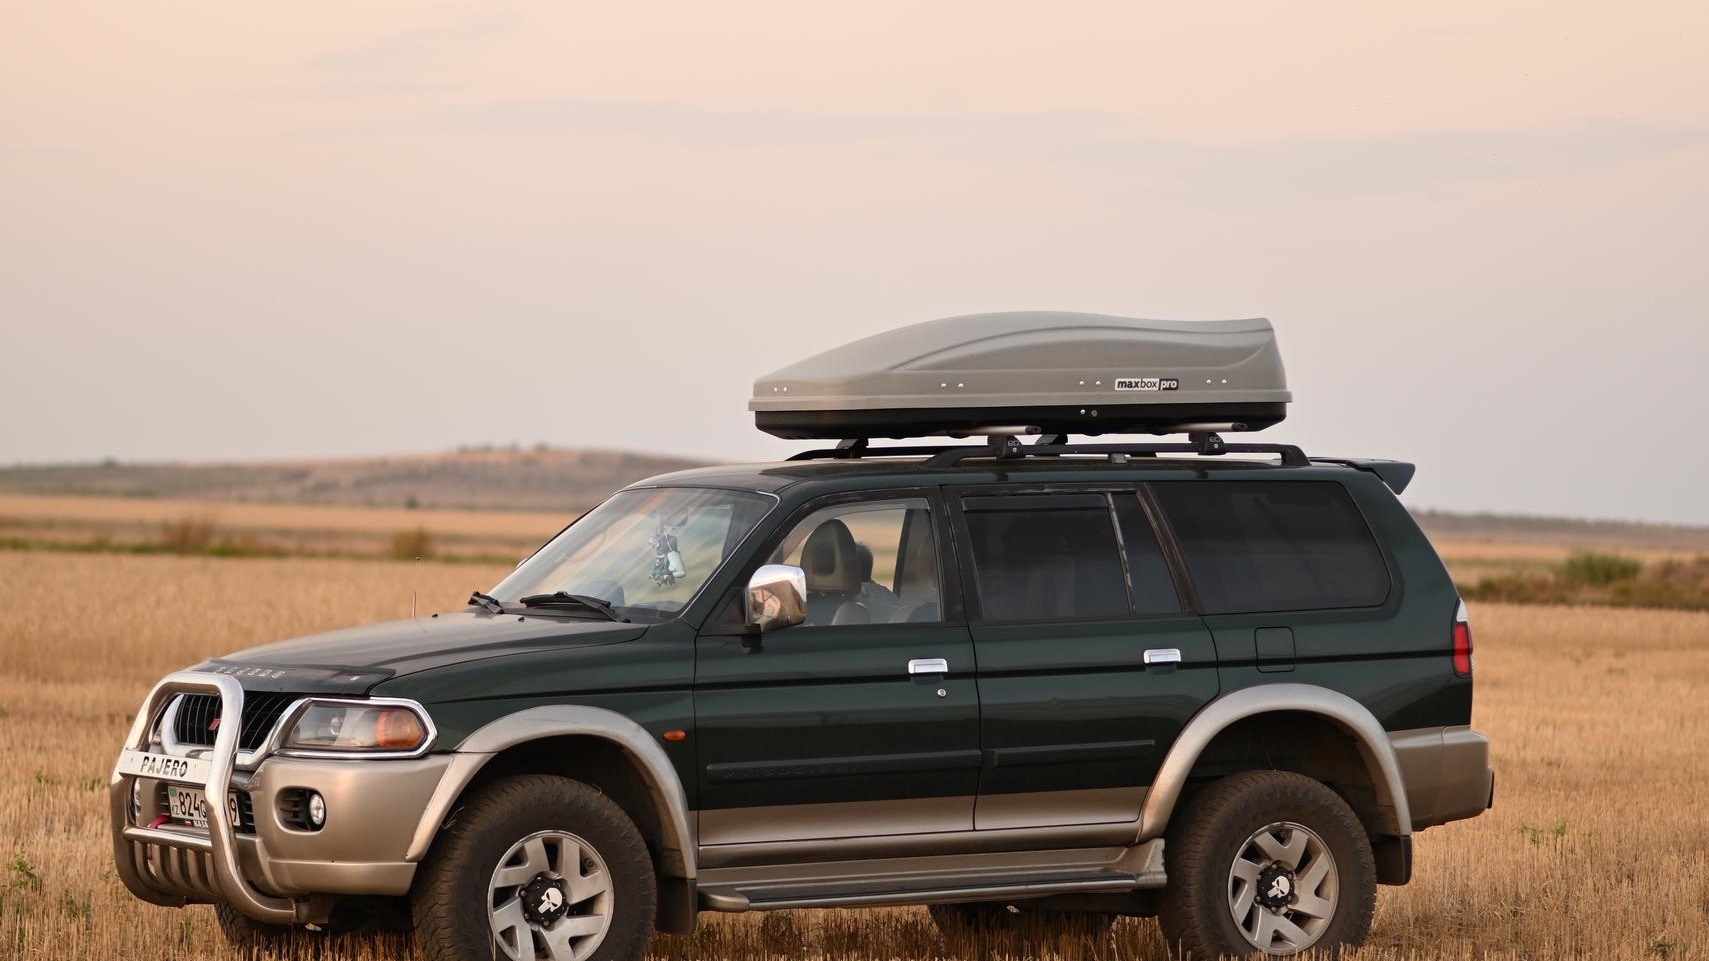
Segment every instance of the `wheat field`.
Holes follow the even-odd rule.
[[[1418,837],[1415,881],[1405,888],[1383,888],[1370,944],[1348,956],[1359,959],[1709,959],[1709,618],[1709,614],[1485,605],[1473,609],[1479,682],[1475,722],[1493,738],[1498,778],[1497,807],[1481,818],[1429,830]],[[34,551],[0,553],[0,576],[9,600],[0,611],[0,958],[64,961],[231,958],[206,906],[175,910],[147,906],[128,895],[114,875],[104,813],[105,785],[116,749],[143,694],[159,675],[214,653],[299,633],[407,614],[412,589],[423,611],[456,607],[471,588],[490,586],[504,571],[492,567],[359,561],[68,554]],[[1167,957],[1153,921],[1123,920],[1105,939],[946,945],[918,908],[731,916],[706,915],[694,936],[656,939],[654,957],[678,959],[1006,957],[1160,959]],[[354,940],[326,943],[315,953],[334,960],[409,957],[405,942]]]

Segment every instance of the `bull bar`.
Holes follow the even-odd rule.
[[[239,748],[244,690],[234,678],[218,674],[186,671],[169,674],[154,686],[135,719],[115,767],[109,786],[110,815],[117,873],[127,888],[139,898],[150,903],[176,907],[187,903],[180,890],[204,891],[212,898],[219,896],[248,917],[265,923],[286,924],[307,920],[308,903],[272,896],[256,889],[242,874],[235,829],[226,803]],[[206,835],[132,824],[131,800],[136,780],[144,775],[124,772],[125,751],[150,752],[152,726],[169,698],[186,693],[211,693],[220,697],[221,716],[232,721],[219,726],[212,749],[205,756],[211,764],[204,781],[168,774],[150,774],[151,778],[199,786],[205,791],[208,828]],[[172,890],[156,885],[155,875]]]

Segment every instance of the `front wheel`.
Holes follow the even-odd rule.
[[[1369,841],[1359,820],[1341,797],[1318,781],[1292,772],[1264,771],[1230,775],[1206,788],[1170,827],[1164,852],[1169,881],[1161,899],[1159,917],[1166,940],[1185,957],[1207,961],[1222,956],[1287,956],[1311,949],[1331,956],[1344,945],[1361,943],[1369,932],[1376,899],[1375,867]]]
[[[495,958],[507,961],[616,961],[640,957],[653,927],[656,897],[653,868],[644,841],[633,823],[614,802],[587,785],[561,777],[530,775],[497,780],[480,791],[439,838],[417,877],[413,899],[417,943],[429,961],[470,961]]]

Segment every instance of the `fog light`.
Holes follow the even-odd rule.
[[[310,792],[307,801],[307,813],[309,824],[314,828],[318,829],[324,825],[326,816],[326,806],[323,797],[318,793]]]

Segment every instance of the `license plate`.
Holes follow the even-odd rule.
[[[196,827],[204,829],[208,828],[206,796],[203,790],[167,785],[169,813],[171,819],[188,823]],[[237,799],[235,794],[228,794],[227,805],[230,822],[234,825],[239,821]]]
[[[211,761],[205,758],[186,758],[125,749],[120,756],[117,767],[119,773],[187,783],[205,783],[211,772]]]

